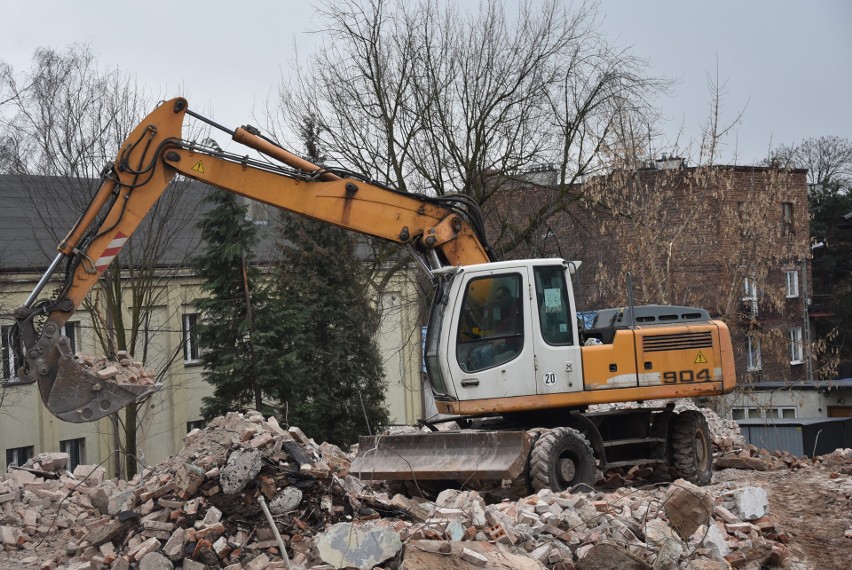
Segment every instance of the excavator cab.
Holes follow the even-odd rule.
[[[558,259],[540,259],[479,264],[461,268],[442,280],[433,308],[427,339],[426,363],[439,410],[446,413],[475,413],[473,409],[511,411],[525,409],[530,396],[556,391],[565,392],[582,389],[582,368],[575,307],[570,276],[579,264]]]
[[[528,412],[541,404],[535,399],[550,394],[582,391],[583,384],[575,305],[570,280],[579,263],[555,259],[539,259],[489,263],[447,268],[434,272],[438,282],[431,310],[425,348],[425,363],[439,414],[425,423],[436,429],[442,423],[455,419],[466,425],[474,418],[487,423],[488,417]],[[364,478],[414,480],[449,479],[469,481],[483,479],[514,479],[524,471],[532,440],[520,424],[520,429],[485,430],[469,429],[442,431],[430,435],[429,444],[415,435],[405,434],[363,439],[352,470]]]

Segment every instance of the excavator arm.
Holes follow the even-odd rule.
[[[62,327],[75,312],[177,174],[182,175],[278,208],[358,232],[411,247],[431,267],[489,262],[492,258],[484,237],[481,218],[477,206],[461,196],[438,198],[403,193],[353,175],[337,174],[295,156],[247,126],[230,131],[189,110],[186,99],[176,98],[163,103],[138,125],[122,145],[115,162],[104,170],[102,183],[83,215],[57,248],[59,252],[23,306],[17,309],[11,344],[18,353],[18,379],[23,383],[37,382],[44,405],[58,418],[72,422],[94,421],[149,396],[157,387],[110,383],[83,369],[74,359],[68,340],[60,334]],[[277,162],[254,160],[183,140],[181,130],[187,114],[228,132],[234,140]],[[64,266],[64,278],[55,298],[38,300],[40,293],[57,270]]]

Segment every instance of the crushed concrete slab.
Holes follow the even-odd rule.
[[[221,469],[219,477],[222,490],[225,494],[233,494],[242,490],[260,471],[262,464],[262,455],[259,449],[241,449],[233,452],[229,456],[227,465]]]
[[[744,520],[753,520],[761,518],[769,514],[769,508],[768,497],[766,491],[759,487],[745,487],[735,491],[736,503],[736,507],[740,517]]]
[[[369,524],[361,525],[349,523],[338,523],[322,534],[317,542],[317,546],[321,559],[335,568],[355,567],[361,570],[368,570],[396,555],[400,551],[402,544],[398,533],[391,529],[385,529]]]
[[[670,486],[665,499],[664,507],[672,527],[686,540],[699,526],[708,524],[714,511],[714,501],[705,490],[684,480],[679,479]]]
[[[278,493],[270,503],[269,508],[272,513],[276,515],[282,515],[293,511],[297,509],[302,501],[303,495],[301,490],[294,486],[288,486]]]

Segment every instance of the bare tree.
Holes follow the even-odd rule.
[[[63,53],[44,48],[36,51],[31,70],[19,77],[9,65],[0,66],[0,78],[7,91],[6,107],[0,117],[0,129],[11,172],[23,175],[20,180],[29,190],[34,228],[46,228],[53,240],[47,244],[40,233],[34,231],[32,238],[45,252],[45,260],[54,257],[49,252],[82,213],[100,182],[102,171],[108,169],[120,146],[141,118],[153,108],[153,103],[132,77],[116,69],[101,71],[87,47],[73,46]],[[151,355],[148,349],[157,329],[151,324],[155,307],[166,305],[167,283],[176,273],[180,260],[167,259],[167,251],[172,247],[193,211],[186,191],[171,191],[163,197],[102,277],[98,290],[86,300],[85,307],[91,314],[94,332],[105,354],[113,359],[120,350],[149,365],[155,361],[161,374],[165,374],[178,355]],[[138,418],[141,404],[125,407],[123,418],[114,417],[116,445],[128,458],[125,470],[118,461],[115,474],[132,477],[136,470]],[[180,253],[188,255],[192,245],[186,241],[188,249]]]
[[[522,5],[516,14],[508,14],[502,2],[488,0],[477,13],[464,12],[451,3],[429,2],[410,3],[381,0],[350,0],[325,4],[322,14],[329,26],[322,31],[325,42],[281,93],[282,118],[290,124],[303,124],[306,116],[317,120],[323,149],[330,159],[405,191],[446,195],[459,192],[472,196],[485,210],[507,185],[526,171],[550,165],[558,172],[559,194],[518,228],[499,218],[491,219],[498,253],[507,256],[539,230],[544,219],[576,198],[571,192],[571,183],[605,169],[618,148],[619,130],[632,118],[635,124],[650,124],[655,114],[647,99],[665,85],[662,81],[643,76],[643,63],[625,52],[613,49],[599,33],[595,11],[589,4],[570,12],[556,1]]]
[[[837,183],[848,187],[852,182],[852,141],[836,136],[824,136],[815,138],[809,138],[796,145],[790,146],[780,146],[771,155],[770,161],[773,165],[808,169],[808,180],[810,184],[827,186],[832,183]]]

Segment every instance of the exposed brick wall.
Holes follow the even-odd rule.
[[[789,329],[803,327],[801,272],[799,276],[799,297],[788,300],[785,293],[785,270],[801,270],[801,262],[810,256],[806,171],[731,166],[667,169],[616,173],[566,190],[517,184],[493,198],[484,208],[488,213],[489,235],[500,235],[503,241],[544,210],[547,217],[526,243],[518,245],[519,240],[498,242],[498,250],[510,251],[513,258],[553,256],[584,261],[576,288],[580,309],[626,305],[626,272],[632,272],[636,303],[666,303],[699,306],[727,322],[732,330],[739,380],[804,380],[807,367],[790,364]],[[751,373],[746,371],[746,333],[760,338],[762,371]],[[758,286],[757,316],[743,310],[744,277],[752,277]],[[789,224],[784,224],[784,203],[788,204]]]

